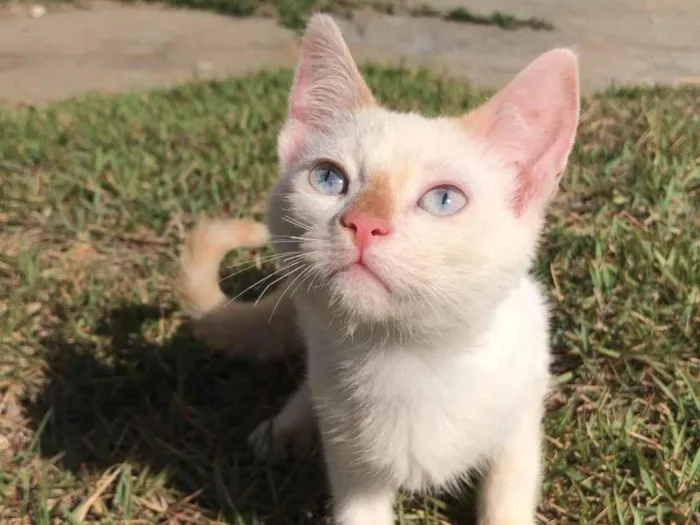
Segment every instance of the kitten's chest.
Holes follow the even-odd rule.
[[[320,359],[316,366],[310,362],[309,370],[312,389],[319,402],[318,409],[328,431],[341,434],[347,442],[352,443],[353,461],[361,461],[391,475],[397,483],[408,489],[418,490],[452,481],[480,461],[494,443],[494,431],[512,407],[488,394],[494,364],[478,357],[456,355],[427,360],[418,353],[397,348],[384,350],[376,355],[366,355],[352,362],[344,361],[341,366]]]

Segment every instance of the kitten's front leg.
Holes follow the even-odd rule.
[[[534,525],[535,515],[539,495],[541,446],[541,409],[537,406],[522,414],[520,424],[506,444],[492,460],[484,481],[480,502],[480,514],[479,525]]]
[[[309,454],[314,444],[317,430],[313,414],[309,388],[306,379],[291,396],[280,411],[272,418],[261,423],[249,437],[249,442],[255,451],[257,458],[278,461],[291,457],[295,459],[302,459]]]
[[[330,438],[327,433],[323,433],[324,458],[326,462],[333,503],[333,525],[394,525],[394,514],[393,505],[396,493],[396,489],[390,486],[375,474],[368,471],[363,471],[363,467],[357,462],[352,460],[351,455],[346,453],[348,448],[353,444],[334,438]]]

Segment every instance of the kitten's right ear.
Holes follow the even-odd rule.
[[[304,137],[307,133],[321,132],[331,129],[335,123],[357,110],[374,104],[374,99],[355,63],[337,25],[329,15],[315,14],[309,22],[301,46],[301,56],[297,66],[290,96],[287,120],[278,140],[278,153],[280,161],[283,165],[295,163],[304,147]]]

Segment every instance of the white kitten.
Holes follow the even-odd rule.
[[[216,284],[219,260],[230,248],[267,242],[265,227],[252,221],[204,222],[196,229],[183,253],[178,289],[195,320],[195,332],[213,347],[270,358],[301,347],[307,350],[308,377],[280,413],[251,436],[258,448],[271,430],[274,454],[306,452],[318,422],[333,497],[334,521],[340,525],[388,525],[394,523],[393,502],[398,489],[417,491],[450,487],[476,470],[484,470],[485,480],[480,509],[482,525],[524,525],[534,523],[540,480],[541,417],[548,384],[548,316],[543,296],[528,274],[548,202],[556,188],[574,142],[579,110],[577,59],[569,50],[554,50],[538,58],[486,104],[461,118],[427,118],[378,107],[355,65],[335,23],[326,15],[315,15],[309,24],[292,88],[288,118],[278,141],[281,173],[269,201],[268,222],[286,270],[280,273],[286,283],[257,305],[228,303]]]

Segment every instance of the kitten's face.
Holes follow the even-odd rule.
[[[335,23],[326,15],[315,15],[308,26],[291,93],[288,118],[280,135],[278,149],[282,173],[268,204],[268,222],[279,252],[291,252],[288,266],[291,288],[313,296],[317,305],[346,313],[359,322],[397,321],[405,326],[469,317],[492,306],[525,272],[533,254],[548,199],[556,187],[572,146],[578,119],[578,77],[575,57],[566,50],[555,50],[538,58],[485,105],[462,117],[433,119],[388,111],[378,106],[356,67]]]
[[[511,207],[512,177],[488,157],[486,145],[470,135],[459,121],[452,119],[426,119],[419,116],[393,113],[376,107],[361,111],[337,127],[332,134],[312,137],[299,160],[284,173],[272,201],[270,226],[274,235],[300,237],[298,242],[279,242],[277,251],[298,250],[310,268],[307,279],[325,290],[334,306],[368,320],[399,319],[437,315],[451,317],[486,305],[492,295],[512,283],[526,268],[535,242],[528,222],[518,220]]]

